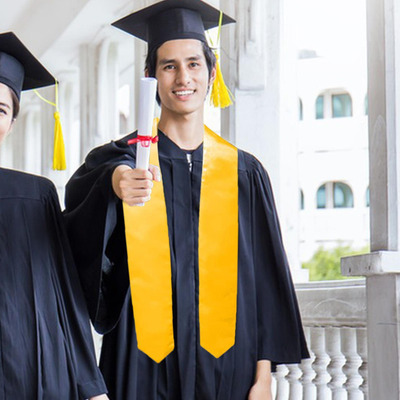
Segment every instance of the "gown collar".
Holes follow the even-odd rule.
[[[187,161],[186,152],[182,149],[170,139],[160,130],[158,130],[159,142],[159,147],[158,145],[159,153],[160,157],[166,158],[179,159]],[[203,155],[203,142],[199,147],[192,152],[192,161],[196,160],[197,161],[202,161]]]

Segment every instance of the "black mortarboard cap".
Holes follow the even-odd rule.
[[[26,90],[38,88],[54,84],[55,79],[42,65],[24,45],[13,32],[9,32],[0,34],[0,82],[8,86],[14,91],[19,99],[22,90]]]
[[[220,12],[219,10],[200,0],[164,0],[133,13],[113,23],[112,25],[133,35],[147,42],[149,51],[169,40],[184,39],[197,39],[206,43],[205,30],[219,26]],[[234,22],[236,21],[223,13],[222,21],[222,25]]]

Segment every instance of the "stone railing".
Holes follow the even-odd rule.
[[[295,285],[306,336],[311,357],[300,364],[286,365],[279,366],[274,376],[274,392],[276,400],[363,400],[368,398],[367,391],[367,352],[365,279],[353,280],[303,283]]]

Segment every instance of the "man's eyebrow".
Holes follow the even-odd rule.
[[[174,59],[169,59],[163,58],[165,59],[160,59],[159,62],[160,65],[164,65],[174,63],[177,61]],[[188,57],[184,60],[189,61],[197,61],[201,59],[202,58],[201,55],[195,55]]]
[[[187,60],[190,61],[197,61],[201,59],[202,57],[199,55],[193,55],[195,56],[188,57]]]
[[[175,59],[161,59],[160,61],[159,59],[159,64],[163,65],[173,63],[175,62]]]

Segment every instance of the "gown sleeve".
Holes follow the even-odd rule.
[[[118,141],[110,143],[92,150],[86,158],[84,163],[69,180],[66,187],[65,206],[64,214],[68,235],[88,306],[90,317],[95,328],[100,333],[105,333],[112,329],[118,321],[120,314],[129,286],[129,278],[125,251],[121,251],[125,246],[125,239],[122,204],[113,191],[111,181],[113,171],[118,165],[125,164],[135,168],[134,150],[125,143],[132,135]]]
[[[47,211],[47,231],[52,242],[50,257],[53,265],[53,283],[58,301],[58,311],[68,350],[71,363],[74,369],[80,399],[85,399],[108,392],[96,361],[88,313],[81,287],[67,238],[56,191],[54,185],[47,181],[42,180],[43,190]]]
[[[252,155],[250,161],[251,166],[250,170],[252,193],[252,224],[253,250],[255,266],[258,333],[258,360],[267,359],[272,361],[274,369],[276,364],[285,363],[296,363],[309,356],[302,325],[296,296],[285,251],[283,245],[280,227],[275,205],[273,193],[268,175],[264,168]]]

